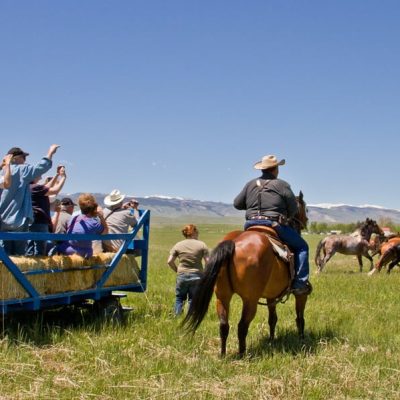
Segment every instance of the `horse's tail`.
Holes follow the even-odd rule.
[[[320,267],[321,261],[321,259],[320,254],[325,242],[325,239],[322,239],[318,244],[316,251],[315,258],[315,264],[318,266],[316,267]]]
[[[227,240],[218,244],[216,248],[214,249],[206,266],[204,274],[199,283],[198,287],[194,296],[187,314],[182,323],[187,329],[189,331],[195,332],[207,313],[217,278],[221,268],[224,264],[226,262],[231,260],[234,254],[235,248],[235,243],[231,240]]]

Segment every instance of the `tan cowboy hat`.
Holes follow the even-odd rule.
[[[125,199],[126,195],[120,193],[120,191],[116,189],[115,189],[111,191],[111,193],[104,198],[104,204],[108,207],[110,207],[116,205],[120,203]]]
[[[255,169],[260,170],[272,168],[280,165],[284,165],[285,164],[285,160],[283,159],[279,161],[277,159],[275,155],[267,155],[263,157],[261,161],[257,162],[254,166]]]

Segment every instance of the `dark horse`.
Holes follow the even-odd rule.
[[[217,312],[220,322],[221,356],[226,355],[226,344],[229,331],[229,309],[232,296],[236,292],[241,298],[243,303],[241,319],[238,325],[239,354],[243,355],[246,350],[246,338],[249,326],[255,316],[260,298],[266,299],[269,311],[268,321],[270,330],[270,339],[274,339],[277,320],[276,305],[289,291],[291,280],[288,265],[275,254],[270,240],[264,233],[256,231],[235,231],[228,233],[213,251],[188,313],[182,324],[194,333],[206,315],[212,295],[214,290],[217,298]],[[301,192],[297,198],[299,211],[290,223],[299,233],[307,224],[306,206]],[[302,338],[304,335],[304,312],[307,299],[307,294],[296,296],[296,320],[298,331]]]
[[[363,265],[362,260],[362,256],[366,257],[371,263],[371,270],[373,267],[373,260],[368,251],[375,246],[370,242],[371,236],[374,233],[383,237],[383,232],[379,226],[374,220],[367,218],[356,231],[349,235],[331,235],[326,237],[320,241],[317,247],[315,258],[315,263],[317,266],[317,273],[321,272],[326,264],[336,252],[347,255],[356,255],[358,260],[360,272],[362,272]],[[321,250],[323,253],[323,257],[321,257]]]

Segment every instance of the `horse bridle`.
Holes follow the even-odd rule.
[[[295,217],[293,217],[289,219],[289,223],[293,221],[300,227],[300,231],[304,229],[306,229],[306,224],[302,222],[299,218]]]

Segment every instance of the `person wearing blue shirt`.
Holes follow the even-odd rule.
[[[26,232],[33,221],[33,213],[30,189],[30,183],[40,176],[47,172],[52,167],[52,157],[60,146],[53,143],[50,147],[46,156],[41,159],[36,165],[26,164],[26,157],[30,154],[25,152],[20,147],[14,147],[9,150],[7,154],[12,155],[11,176],[11,184],[9,188],[2,191],[0,198],[0,230],[4,232]],[[2,245],[7,254],[12,255],[25,255],[26,241],[8,241],[3,241]]]

